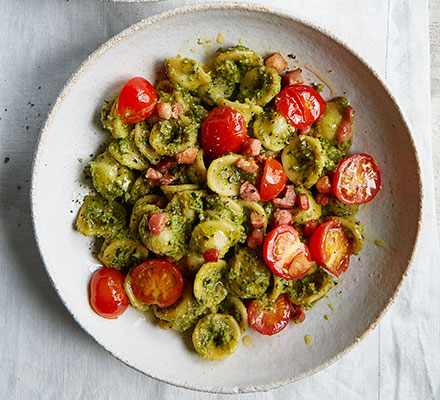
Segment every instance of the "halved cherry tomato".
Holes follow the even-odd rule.
[[[288,120],[290,124],[299,129],[304,128],[312,124],[318,120],[324,112],[326,108],[326,103],[319,93],[311,87],[307,85],[292,85],[284,88],[275,98],[275,104],[279,112]]]
[[[109,319],[115,319],[125,311],[128,306],[129,302],[128,298],[124,290],[124,276],[118,271],[112,268],[105,267],[96,271],[92,277],[90,283],[90,304],[92,309],[100,316]]]
[[[248,139],[246,123],[242,114],[238,111],[230,107],[223,106],[215,108],[209,112],[202,126],[201,137],[202,148],[209,157],[214,158],[219,157],[228,152],[238,153],[243,143]]]
[[[289,225],[280,225],[269,233],[266,237],[263,246],[263,256],[267,265],[272,271],[276,275],[288,280],[300,279],[308,272],[311,267],[316,264],[312,259],[311,254],[307,245],[301,242],[297,230]]]
[[[351,253],[351,243],[340,222],[334,219],[320,225],[313,234],[309,244],[313,259],[334,275],[338,276],[346,270],[349,264],[349,260]]]
[[[268,201],[273,199],[279,195],[283,190],[285,186],[287,181],[287,177],[283,167],[275,158],[269,157],[265,162],[265,164],[261,180],[260,187],[260,195],[261,201]]]
[[[333,178],[333,190],[336,196],[342,203],[350,205],[357,204],[363,204],[370,201],[375,197],[379,190],[381,185],[381,177],[378,165],[372,156],[365,154],[356,154],[340,161]]]
[[[184,283],[182,275],[180,271],[175,265],[168,261],[160,259],[151,259],[141,264],[135,268],[131,275],[131,282],[134,295],[141,301],[147,304],[155,304],[161,307],[167,307],[173,304],[182,294]]]
[[[248,319],[250,324],[255,330],[264,335],[273,335],[284,329],[287,325],[291,317],[292,304],[285,294],[281,294],[275,301],[268,299],[256,299],[251,301],[248,307]]]
[[[146,119],[153,114],[157,104],[157,97],[154,88],[148,81],[141,77],[136,77],[131,79],[125,84],[120,93],[118,100],[118,113],[123,123],[128,124],[136,123]]]

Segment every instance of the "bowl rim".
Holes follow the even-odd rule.
[[[30,192],[30,208],[33,232],[41,260],[48,276],[50,282],[61,301],[69,313],[80,327],[111,355],[129,367],[151,378],[177,387],[200,392],[223,394],[248,393],[271,390],[308,377],[330,366],[340,359],[349,352],[374,329],[395,301],[409,273],[410,268],[414,262],[415,252],[419,242],[423,209],[424,190],[419,157],[412,130],[408,121],[387,84],[367,61],[344,41],[329,30],[296,13],[278,8],[243,2],[237,2],[221,1],[179,7],[156,14],[131,25],[115,35],[101,45],[84,60],[63,86],[47,116],[39,135],[35,148],[32,166]],[[92,64],[117,43],[152,25],[179,15],[216,10],[243,11],[258,12],[291,20],[314,30],[334,41],[346,51],[359,60],[363,66],[376,80],[382,87],[391,100],[395,110],[409,133],[409,140],[417,162],[416,171],[418,178],[418,204],[417,229],[408,264],[400,279],[395,291],[388,301],[386,305],[360,336],[355,338],[341,351],[318,366],[295,376],[275,381],[267,384],[242,387],[235,386],[231,388],[201,387],[196,385],[155,376],[153,372],[147,372],[130,365],[130,361],[124,359],[114,351],[109,349],[88,331],[87,327],[75,316],[74,312],[66,302],[51,275],[50,268],[45,261],[45,251],[38,235],[38,227],[36,221],[37,208],[36,197],[36,184],[38,177],[40,159],[43,146],[57,112],[81,75],[86,72]]]

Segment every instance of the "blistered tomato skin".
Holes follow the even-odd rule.
[[[120,93],[118,100],[118,113],[123,123],[128,124],[133,124],[144,120],[154,113],[157,103],[157,98],[156,93],[152,85],[145,79],[141,77],[136,77],[129,80],[124,86]]]
[[[92,309],[100,316],[109,319],[115,319],[125,311],[128,306],[129,301],[123,287],[125,278],[120,272],[112,268],[105,267],[100,269],[94,273],[90,282],[90,304]]]
[[[167,307],[175,303],[181,295],[183,291],[184,285],[183,277],[180,271],[175,265],[168,261],[160,259],[151,259],[141,264],[132,271],[131,278],[131,282],[134,295],[142,302],[150,305],[155,304],[161,307]]]
[[[271,335],[278,333],[286,327],[291,317],[292,309],[292,304],[285,294],[281,294],[275,301],[268,299],[258,299],[252,300],[248,307],[248,319],[251,326],[262,335]]]
[[[221,156],[228,152],[239,153],[240,149],[244,142],[248,139],[246,123],[242,114],[238,111],[230,107],[223,106],[212,109],[202,125],[201,138],[202,148],[209,157],[213,159]]]
[[[284,88],[275,98],[275,105],[279,112],[287,119],[290,124],[296,128],[301,129],[309,126],[318,120],[325,111],[326,107],[326,103],[319,93],[311,87],[307,85],[292,85]]]
[[[377,194],[381,186],[381,174],[377,163],[371,155],[361,153],[346,158],[340,161],[333,178],[333,190],[337,198],[343,203],[349,205],[355,205],[367,203],[372,200]]]

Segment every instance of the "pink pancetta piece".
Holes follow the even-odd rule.
[[[302,70],[300,69],[295,69],[297,70],[290,71],[286,73],[283,77],[282,82],[284,86],[287,86],[299,84],[303,84],[304,82],[302,75]]]
[[[286,185],[283,197],[273,199],[272,201],[275,206],[282,208],[292,208],[294,205],[297,197],[295,192],[294,185]]]
[[[196,147],[191,147],[175,155],[176,161],[180,164],[192,164],[195,160],[197,156],[198,150]]]
[[[248,237],[246,242],[249,248],[255,249],[259,248],[263,244],[263,240],[264,236],[262,231],[258,229],[254,229]]]
[[[259,155],[261,150],[262,144],[258,139],[251,138],[246,140],[243,144],[241,148],[241,154],[242,154],[247,157],[254,157]]]
[[[282,225],[290,225],[293,223],[293,219],[292,214],[290,210],[282,209],[283,210],[280,209],[275,211],[274,216],[274,223],[275,227]]]
[[[257,189],[254,185],[247,181],[241,185],[240,190],[240,197],[246,201],[260,201],[260,195]]]
[[[273,68],[279,73],[283,71],[288,67],[288,63],[281,53],[277,52],[268,57],[268,58],[265,62],[265,66]]]
[[[239,158],[236,163],[236,166],[242,170],[249,173],[253,173],[258,170],[259,167],[255,160],[251,160],[253,159],[248,160],[244,158]]]
[[[254,211],[252,211],[250,215],[250,219],[252,227],[255,228],[262,228],[266,220],[264,216],[262,216],[256,212]]]
[[[149,223],[148,225],[150,230],[153,235],[160,235],[166,226],[169,220],[169,217],[167,213],[161,212],[155,212],[153,213],[152,213],[149,219]]]

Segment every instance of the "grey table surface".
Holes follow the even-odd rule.
[[[82,1],[82,7],[91,11],[89,17],[77,22],[83,30],[80,35],[83,39],[73,43],[69,37],[69,29],[62,29],[61,25],[65,19],[53,19],[53,24],[59,27],[60,37],[51,37],[43,24],[27,24],[34,17],[29,9],[11,0],[0,0],[2,12],[15,8],[14,19],[0,22],[0,37],[5,37],[5,23],[16,25],[16,41],[26,36],[29,62],[20,64],[12,77],[4,74],[5,67],[10,60],[19,56],[14,39],[2,44],[7,50],[7,57],[0,58],[0,133],[13,130],[15,137],[13,141],[0,140],[0,228],[6,235],[1,239],[5,241],[6,250],[1,258],[3,278],[10,283],[0,298],[5,299],[1,313],[7,313],[7,318],[1,319],[1,334],[8,330],[8,323],[27,333],[19,335],[16,342],[0,355],[1,373],[8,371],[8,379],[19,380],[23,371],[35,371],[34,388],[27,388],[26,393],[34,393],[37,399],[40,388],[44,388],[50,380],[49,390],[59,387],[68,387],[65,382],[72,382],[76,378],[67,375],[69,360],[63,359],[61,353],[66,346],[70,347],[72,353],[77,355],[77,365],[82,363],[90,370],[99,370],[102,360],[109,356],[102,350],[85,354],[83,349],[98,346],[76,324],[57,297],[41,264],[37,248],[34,243],[29,208],[29,190],[33,151],[40,129],[51,106],[63,84],[78,66],[78,60],[82,60],[110,37],[145,16],[141,7],[135,4],[128,4],[131,13],[110,11],[101,18],[115,17],[111,32],[106,29],[94,29],[91,38],[86,28],[96,24],[92,10],[96,7],[96,0]],[[431,72],[431,91],[434,167],[435,174],[437,225],[440,231],[440,0],[430,0]],[[45,319],[46,326],[54,331],[52,342],[39,340],[46,332],[40,328],[33,329],[32,315]],[[14,293],[27,292],[29,320],[24,320],[14,302],[18,301]],[[10,86],[10,79],[14,80],[14,92],[7,97],[20,108],[14,110],[2,99],[3,82]],[[52,354],[53,346],[60,352],[61,365],[66,367],[59,371],[50,369],[52,361],[45,358],[47,354]],[[33,355],[21,363],[7,364],[8,360],[13,360],[17,347]],[[62,0],[39,0],[40,12],[51,13],[51,7]],[[121,367],[119,361],[114,360],[114,370],[108,371],[117,383]],[[71,7],[77,6],[82,0],[65,0],[64,12],[68,14]],[[48,44],[44,54],[38,54],[36,41],[44,39]],[[151,5],[150,15],[166,8],[161,2]],[[62,395],[48,392],[46,398],[69,398],[68,393]],[[81,398],[81,387],[75,398]],[[430,99],[424,99],[428,108]],[[144,377],[138,374],[139,381]],[[102,398],[98,392],[96,398]],[[42,315],[41,309],[47,310]],[[42,374],[40,369],[46,369]]]

